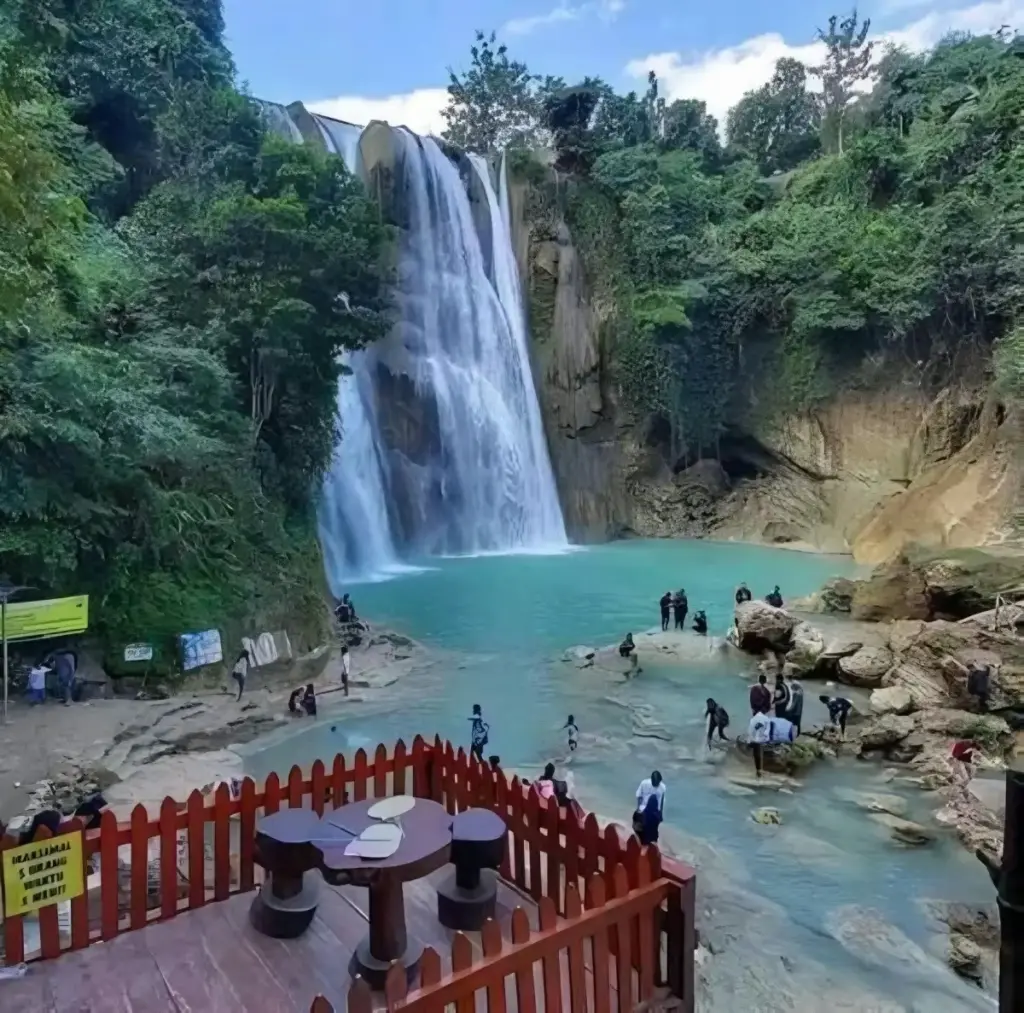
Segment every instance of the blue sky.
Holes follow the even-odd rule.
[[[474,29],[494,30],[534,72],[560,74],[571,80],[589,73],[600,75],[623,90],[640,86],[648,68],[656,68],[670,97],[702,97],[719,117],[748,89],[763,84],[780,55],[815,60],[814,31],[834,10],[844,11],[828,0],[778,0],[773,4],[749,0],[688,3],[680,0],[474,0],[289,0],[225,0],[228,37],[241,77],[258,97],[283,102],[301,100],[319,110],[358,122],[380,117],[424,131],[439,128],[448,67],[465,68]],[[987,32],[1005,23],[1024,29],[1024,0],[880,0],[861,6],[879,32],[918,49],[932,44],[950,28]]]

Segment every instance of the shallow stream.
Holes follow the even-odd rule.
[[[714,981],[704,1009],[922,1011],[991,1009],[989,1000],[930,959],[939,939],[922,899],[989,904],[994,896],[982,866],[947,836],[924,848],[898,849],[882,826],[840,796],[844,788],[906,795],[909,817],[928,823],[935,801],[883,782],[880,769],[850,760],[818,763],[791,794],[767,791],[750,794],[729,779],[751,772],[730,750],[705,750],[703,743],[703,700],[712,695],[731,712],[733,733],[745,727],[752,663],[714,646],[731,624],[733,589],[741,579],[760,597],[778,583],[787,599],[809,593],[830,576],[851,570],[850,560],[736,544],[638,540],[547,556],[518,555],[434,560],[421,572],[352,589],[358,612],[442,650],[443,664],[398,685],[388,706],[338,705],[314,725],[251,753],[247,764],[255,775],[423,733],[468,743],[470,706],[479,702],[491,727],[487,752],[500,754],[503,767],[535,775],[549,758],[573,772],[577,794],[587,807],[628,822],[637,781],[658,767],[667,781],[665,844],[698,863],[702,933],[716,951],[707,973]],[[575,668],[561,660],[566,648],[579,644],[604,646],[658,625],[658,596],[685,586],[692,611],[706,609],[712,638],[691,635],[683,658],[650,666],[629,684],[600,670]],[[824,720],[818,685],[806,685],[805,726]],[[569,759],[561,726],[572,712],[580,729],[579,750]],[[783,826],[760,826],[749,815],[758,804],[778,807]]]

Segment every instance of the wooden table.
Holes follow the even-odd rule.
[[[382,989],[386,975],[393,961],[400,960],[412,979],[424,950],[422,943],[407,934],[403,884],[426,876],[448,863],[453,819],[442,806],[432,800],[416,798],[414,807],[397,819],[404,832],[396,853],[385,859],[370,860],[344,855],[347,841],[334,844],[331,837],[340,828],[358,834],[377,821],[367,814],[378,799],[355,803],[324,814],[322,821],[327,827],[316,843],[322,855],[320,869],[327,883],[366,886],[369,893],[369,933],[353,954],[349,967],[351,975],[361,975],[373,989]]]

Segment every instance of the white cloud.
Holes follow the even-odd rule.
[[[643,82],[649,69],[654,69],[669,99],[692,97],[704,100],[723,128],[727,112],[747,91],[757,88],[771,78],[777,59],[788,56],[812,65],[821,61],[822,48],[817,43],[791,44],[775,32],[747,39],[734,46],[687,55],[677,51],[657,53],[628,63],[627,73]],[[447,102],[447,89],[431,87],[386,97],[342,96],[306,103],[309,110],[361,125],[375,119],[406,126],[420,134],[440,133],[445,125],[441,112]],[[1005,24],[1024,29],[1024,0],[990,0],[970,6],[931,13],[875,37],[921,51],[933,45],[949,31],[966,31],[978,34],[995,31]],[[625,8],[625,0],[595,0],[589,3],[557,7],[553,11],[568,11],[558,19],[569,20],[581,16],[581,11],[611,20]],[[912,0],[892,0],[907,5]]]
[[[373,120],[383,120],[395,126],[404,126],[421,135],[440,134],[446,125],[441,112],[447,103],[447,90],[443,88],[422,88],[409,93],[377,98],[357,96],[343,96],[305,103],[310,111],[363,126]]]
[[[654,69],[668,99],[695,98],[705,100],[709,112],[724,126],[727,112],[746,92],[757,88],[770,79],[777,59],[787,56],[811,65],[821,62],[823,47],[815,42],[798,45],[789,44],[776,32],[753,37],[732,47],[685,55],[677,51],[657,53],[628,63],[626,72],[641,81]],[[930,13],[901,27],[880,33],[874,37],[918,51],[931,47],[950,31],[964,31],[979,34],[995,31],[1005,24],[1024,27],[1024,0],[992,0],[965,7]]]
[[[501,33],[509,35],[527,35],[541,28],[555,24],[578,20],[594,14],[603,21],[613,21],[626,7],[626,0],[588,0],[582,3],[574,4],[561,0],[557,6],[543,13],[514,18],[502,24]]]

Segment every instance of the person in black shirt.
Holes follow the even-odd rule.
[[[725,709],[719,705],[713,698],[707,698],[705,716],[707,720],[707,746],[711,746],[713,734],[717,729],[720,741],[728,741],[725,730],[729,723],[729,716]]]
[[[623,641],[619,646],[619,653],[622,658],[629,658],[635,650],[635,645],[633,639],[632,632],[627,633]]]
[[[688,611],[688,600],[684,589],[680,589],[673,598],[672,605],[674,611],[675,629],[680,630],[685,629],[685,622]]]
[[[306,686],[301,702],[303,708],[307,715],[316,717],[317,712],[317,706],[315,692],[312,682]]]
[[[773,695],[773,705],[775,716],[781,718],[789,719],[789,709],[791,701],[791,689],[780,672],[776,677],[775,687]]]
[[[735,595],[735,601],[737,605],[752,600],[752,596],[750,591],[745,583],[741,583],[736,590]]]
[[[779,586],[777,584],[771,593],[766,596],[765,601],[772,606],[776,608],[782,608],[784,603],[781,595]]]
[[[986,665],[979,665],[972,662],[968,667],[967,684],[967,693],[977,699],[979,712],[983,713],[987,712],[990,693],[990,667]]]
[[[661,620],[661,628],[663,632],[668,630],[670,619],[670,609],[672,601],[672,596],[671,592],[666,592],[659,601]]]
[[[826,695],[819,695],[820,701],[826,705],[832,725],[840,728],[841,734],[845,739],[845,734],[848,717],[852,709],[852,703],[849,699],[841,697],[830,697]]]
[[[703,610],[699,610],[695,615],[692,627],[695,632],[701,635],[707,635],[707,620],[705,612]]]

